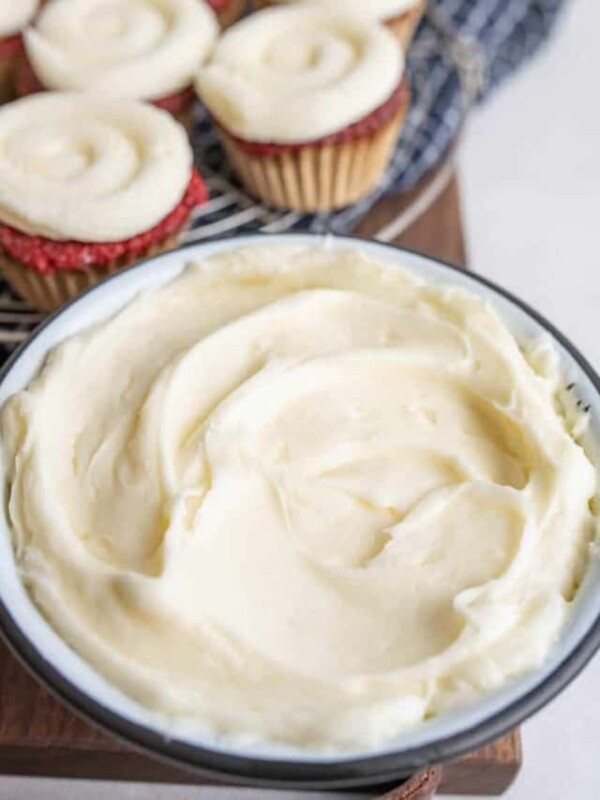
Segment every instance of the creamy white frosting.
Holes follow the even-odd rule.
[[[184,129],[168,114],[142,102],[106,99],[90,95],[48,92],[29,96],[0,109],[0,221],[25,232],[56,239],[98,242],[123,240],[149,229],[166,217],[182,198],[191,176],[192,152]]]
[[[39,5],[39,0],[0,0],[0,37],[7,37],[19,33],[28,24],[35,14]]]
[[[217,119],[230,131],[239,136],[256,141],[297,142],[308,141],[337,131],[367,115],[387,100],[401,80],[404,64],[400,46],[391,32],[375,21],[329,10],[302,6],[271,8],[251,16],[226,31],[218,43],[210,60],[200,70],[196,84],[200,97]]]
[[[112,319],[70,339],[52,354],[39,377],[2,410],[1,431],[10,484],[9,512],[19,566],[35,601],[62,635],[112,681],[146,705],[166,714],[165,725],[185,716],[232,740],[263,740],[331,750],[377,746],[406,727],[491,690],[543,661],[570,609],[596,526],[588,505],[596,490],[596,469],[572,436],[560,409],[557,378],[537,373],[493,309],[468,291],[432,286],[353,250],[262,246],[218,256],[189,268],[178,280],[140,297]]]
[[[382,21],[391,19],[405,13],[420,4],[421,0],[269,0],[279,4],[287,4],[317,5],[335,8],[347,13],[360,14],[366,14]]]
[[[46,88],[64,90],[90,90],[129,98],[156,99],[178,92],[191,84],[199,66],[211,51],[218,33],[218,23],[212,9],[201,0],[51,0],[41,11],[34,25],[25,32],[25,43],[28,57],[38,78]]]

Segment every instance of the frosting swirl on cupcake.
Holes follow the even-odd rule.
[[[163,219],[179,202],[189,182],[192,166],[192,153],[184,129],[166,113],[144,103],[106,99],[77,93],[44,93],[22,99],[0,110],[0,221],[24,232],[56,239],[98,242],[123,240],[149,229]]]
[[[596,494],[597,473],[561,411],[561,369],[542,370],[541,350],[529,360],[492,307],[470,292],[419,281],[393,265],[376,261],[357,250],[292,245],[234,250],[195,265],[172,283],[138,297],[117,315],[65,342],[48,360],[40,376],[2,410],[1,429],[10,486],[8,505],[19,566],[44,614],[73,647],[118,686],[163,715],[165,727],[185,718],[187,731],[209,728],[238,741],[278,741],[306,748],[351,749],[375,746],[451,705],[468,702],[542,662],[567,617],[598,526],[589,504]]]
[[[325,6],[330,8],[338,8],[346,13],[365,14],[380,20],[388,20],[405,13],[420,4],[421,0],[365,0],[331,0],[271,0],[281,5],[302,4],[308,4]]]
[[[0,37],[7,37],[18,33],[28,24],[35,14],[39,5],[39,0],[0,0]]]
[[[132,98],[154,100],[176,93],[191,84],[199,66],[211,51],[218,33],[218,25],[214,11],[201,0],[54,0],[42,9],[34,25],[24,33],[27,55],[39,80],[48,89],[71,90],[90,90]]]
[[[226,32],[217,45],[210,62],[200,69],[196,85],[199,95],[219,122],[230,132],[248,140],[284,143],[310,141],[340,130],[369,114],[388,99],[402,78],[404,63],[401,49],[393,35],[379,23],[360,16],[341,14],[318,8],[305,6],[268,9],[250,17]]]

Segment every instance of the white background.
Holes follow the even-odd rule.
[[[600,3],[596,0],[570,0],[554,39],[534,61],[509,81],[474,118],[462,150],[461,176],[470,266],[506,286],[540,309],[572,339],[599,369],[600,365],[600,177],[600,107],[598,85],[600,73]],[[600,796],[600,658],[596,659],[573,685],[546,710],[524,726],[525,765],[521,775],[505,800],[598,800]],[[193,788],[31,780],[0,778],[0,800],[209,800],[274,798],[275,794],[263,792],[230,793],[226,791]],[[300,795],[285,795],[286,800],[296,800]]]

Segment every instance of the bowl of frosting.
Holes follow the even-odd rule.
[[[457,756],[500,735],[546,704],[580,671],[600,645],[600,570],[596,556],[600,379],[576,348],[539,314],[489,281],[421,255],[365,240],[307,235],[255,236],[182,247],[117,273],[53,315],[7,363],[0,376],[0,426],[3,511],[0,520],[0,627],[15,652],[47,687],[89,719],[140,748],[224,779],[248,784],[323,788],[356,787],[399,779],[422,767]]]

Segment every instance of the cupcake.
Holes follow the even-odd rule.
[[[171,247],[188,221],[193,208],[206,200],[205,186],[193,167],[192,151],[183,128],[166,113],[147,104],[76,93],[56,93],[48,92],[16,101],[0,110],[0,268],[15,291],[40,310],[52,310],[117,269]]]
[[[254,14],[229,29],[219,41],[210,60],[200,69],[195,88],[212,116],[231,161],[247,191],[266,203],[279,208],[310,212],[343,207],[370,193],[380,180],[389,161],[409,105],[409,90],[404,75],[403,51],[392,33],[377,21],[306,5],[301,7],[276,7]]]
[[[193,80],[199,66],[209,54],[216,40],[219,28],[216,16],[208,4],[200,0],[106,0],[50,0],[24,34],[26,56],[18,70],[16,90],[19,97],[41,90],[89,91],[121,97],[148,101],[172,114],[185,124],[191,122],[191,111],[195,98]]]
[[[256,7],[261,8],[282,3],[314,3],[330,7],[337,7],[346,12],[359,12],[366,13],[387,25],[398,38],[403,46],[408,49],[418,25],[426,10],[428,0],[370,0],[366,2],[362,0],[256,0]]]
[[[246,7],[246,0],[206,0],[214,11],[222,27],[228,27],[239,19],[243,13]]]
[[[37,11],[39,4],[38,0],[0,0],[0,103],[6,102],[14,98],[14,74],[22,49],[22,39],[21,32],[29,23]]]

